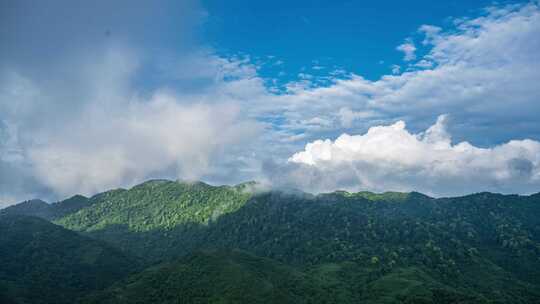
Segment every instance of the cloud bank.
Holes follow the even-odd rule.
[[[489,7],[476,17],[452,19],[450,26],[423,25],[397,49],[404,52],[406,61],[391,65],[394,71],[375,80],[369,80],[354,72],[332,71],[322,79],[305,74],[297,80],[276,88],[277,79],[264,79],[259,74],[260,60],[245,56],[222,56],[192,37],[208,15],[196,1],[166,2],[164,6],[127,9],[121,17],[110,13],[119,9],[104,1],[80,11],[69,1],[37,5],[21,1],[2,8],[2,25],[0,51],[0,204],[36,197],[56,199],[77,193],[90,194],[115,187],[126,186],[154,177],[197,179],[219,183],[234,183],[252,179],[269,179],[277,185],[287,182],[308,191],[357,190],[416,190],[435,195],[452,195],[478,191],[526,193],[539,191],[538,178],[540,95],[540,10],[538,2]],[[141,17],[152,21],[148,27],[141,28]],[[133,7],[126,2],[118,2],[119,7]],[[100,17],[90,25],[86,20]]]
[[[227,160],[221,154],[229,155],[235,146],[245,144],[262,130],[258,123],[242,115],[239,103],[222,96],[235,81],[222,79],[232,77],[239,72],[237,68],[230,74],[226,68],[235,62],[207,56],[208,73],[212,75],[211,91],[206,88],[189,94],[166,88],[157,88],[144,95],[132,82],[139,69],[137,57],[129,49],[110,47],[93,62],[79,61],[78,77],[84,79],[76,89],[58,90],[43,83],[38,79],[28,78],[16,73],[3,73],[2,100],[11,101],[2,104],[2,119],[5,131],[0,160],[11,168],[6,174],[6,186],[15,184],[16,178],[9,181],[7,175],[19,177],[25,172],[46,189],[51,189],[61,197],[76,193],[91,194],[113,187],[128,186],[151,177],[162,177],[188,179],[198,179],[214,172],[215,160]],[[64,94],[78,96],[73,104]]]
[[[29,8],[27,3],[22,1],[6,6],[1,39],[10,43],[0,45],[0,183],[0,205],[36,197],[53,200],[79,193],[89,195],[112,188],[127,187],[149,178],[199,179],[218,174],[223,170],[234,171],[229,163],[241,163],[238,146],[248,146],[250,140],[262,131],[260,124],[246,115],[237,96],[249,92],[246,88],[253,77],[254,69],[240,59],[219,57],[191,41],[190,32],[204,15],[194,1],[160,3],[159,7],[144,4],[133,6],[129,3],[110,4],[99,2],[82,9],[67,1],[44,5],[39,4]],[[171,19],[178,20],[174,34],[162,31]],[[182,45],[174,56],[169,54],[171,42]],[[116,5],[128,7],[122,16],[113,16],[110,12],[120,10]],[[140,28],[139,21],[153,19],[149,27]],[[152,42],[153,50],[142,47],[141,40]],[[89,24],[88,18],[98,18]],[[237,178],[246,179],[241,173]]]
[[[364,135],[353,135],[343,134],[334,141],[328,140],[318,140],[307,144],[304,150],[289,157],[289,182],[306,189],[329,191],[336,189],[387,191],[387,190],[410,191],[414,190],[436,195],[465,194],[479,190],[532,192],[540,188],[540,142],[532,140],[515,140],[489,148],[479,148],[467,142],[452,144],[452,140],[446,129],[447,117],[443,115],[438,118],[436,123],[423,132],[415,134],[411,133],[406,129],[405,122],[399,121],[390,125],[371,127]]]

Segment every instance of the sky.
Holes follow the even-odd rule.
[[[405,37],[418,36],[417,29],[422,24],[451,25],[453,17],[472,16],[478,15],[484,7],[491,5],[493,1],[446,1],[438,3],[431,1],[409,1],[405,2],[387,1],[280,1],[271,2],[251,1],[206,1],[205,6],[211,15],[203,29],[208,44],[221,54],[245,54],[257,60],[263,60],[269,56],[274,56],[273,60],[264,65],[259,72],[260,76],[276,78],[282,84],[296,79],[299,73],[307,73],[320,76],[326,76],[333,70],[341,69],[359,74],[368,79],[375,80],[391,72],[393,64],[400,64],[402,56],[395,48],[404,42]]]
[[[253,179],[271,187],[291,187],[315,193],[339,190],[357,191],[418,191],[434,196],[452,196],[484,191],[526,194],[540,192],[540,5],[538,1],[447,1],[443,4],[432,1],[410,1],[401,4],[385,1],[276,1],[265,3],[250,1],[96,1],[80,3],[64,0],[49,2],[2,0],[0,4],[0,207],[35,197],[53,201],[77,194],[91,195],[108,189],[131,186],[151,178],[201,180],[214,184],[233,184]]]

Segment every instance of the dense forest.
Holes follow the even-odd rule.
[[[91,239],[36,217],[16,215],[0,215],[0,299],[13,303],[72,303],[74,299],[104,288],[142,268],[139,260],[128,255],[101,241]]]
[[[184,303],[540,303],[540,193],[528,196],[481,193],[452,198],[432,198],[416,192],[404,193],[336,192],[316,195],[295,191],[261,191],[254,182],[231,186],[212,186],[201,182],[190,183],[162,180],[152,180],[128,189],[115,189],[91,197],[77,196],[52,204],[37,200],[28,201],[0,210],[0,300],[4,303]]]

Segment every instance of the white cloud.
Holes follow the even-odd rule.
[[[392,74],[396,75],[400,73],[401,69],[401,66],[397,65],[396,66],[395,64],[391,66],[391,70]]]
[[[309,140],[323,152],[310,155],[315,165],[308,165],[304,162],[289,162],[271,175],[304,178],[307,190],[365,187],[374,190],[406,190],[415,187],[426,192],[455,194],[478,190],[531,191],[537,168],[530,155],[537,143],[522,138],[540,139],[540,89],[537,84],[540,74],[540,10],[536,1],[525,4],[492,8],[480,17],[456,19],[454,28],[442,28],[430,25],[420,26],[426,55],[413,60],[416,51],[409,46],[401,48],[410,61],[403,68],[392,66],[392,74],[373,81],[337,68],[328,68],[329,82],[319,82],[317,77],[302,75],[303,79],[286,84],[285,91],[266,87],[257,70],[258,66],[247,57],[225,58],[213,55],[211,50],[198,47],[188,48],[175,55],[141,49],[129,43],[117,45],[97,34],[88,49],[56,54],[36,67],[28,59],[42,56],[3,57],[0,61],[0,197],[28,199],[51,191],[62,194],[99,191],[151,177],[200,177],[208,181],[233,182],[261,177],[261,165],[269,158],[282,163]],[[468,140],[474,144],[449,145],[435,156],[455,157],[483,153],[496,160],[499,167],[483,166],[477,158],[471,164],[484,169],[487,177],[473,175],[479,182],[466,187],[450,174],[448,184],[440,175],[432,181],[421,161],[416,173],[403,159],[393,159],[389,149],[388,160],[398,164],[399,174],[389,176],[372,161],[333,162],[327,167],[319,158],[335,148],[336,142],[318,142],[319,138],[335,138],[344,132],[362,133],[372,126],[384,126],[397,120],[407,120],[410,132],[396,124],[387,134],[410,140],[408,147],[424,153],[444,144],[448,136],[436,128],[421,136],[418,130],[426,129],[439,114],[448,113],[453,122],[449,127],[457,141]],[[10,43],[5,54],[15,54],[16,43]],[[14,31],[10,42],[25,36]],[[358,136],[351,136],[349,146],[354,147]],[[516,178],[501,185],[500,181],[507,181],[505,174]],[[352,168],[361,168],[361,173],[351,174]],[[431,142],[426,138],[434,138],[439,133],[440,139]],[[345,136],[336,141],[348,143]],[[404,42],[417,48],[409,39]],[[469,152],[456,152],[459,147]],[[521,150],[526,157],[517,157]],[[516,156],[512,160],[502,155]],[[35,23],[28,21],[27,28]]]
[[[80,123],[69,125],[69,132],[49,134],[45,134],[44,144],[38,144],[27,148],[28,156],[34,167],[36,176],[44,183],[63,195],[77,192],[90,194],[109,187],[139,182],[154,173],[172,169],[177,171],[177,176],[184,179],[197,179],[209,173],[214,154],[226,150],[227,145],[237,144],[254,135],[258,127],[253,123],[239,120],[239,110],[233,105],[215,105],[201,104],[183,105],[177,97],[164,94],[158,94],[149,100],[129,102],[121,112],[105,113],[98,109],[91,109],[82,117]]]
[[[414,66],[422,68],[429,68],[433,67],[434,63],[428,60],[423,59],[414,64]]]
[[[425,38],[424,39],[422,43],[423,44],[425,45],[433,42],[433,41],[439,34],[442,30],[442,28],[436,26],[430,25],[421,25],[418,31],[423,34]]]
[[[349,108],[345,107],[344,107],[339,110],[338,114],[341,124],[344,128],[350,128],[353,124],[354,121],[360,119],[370,119],[376,116],[377,114],[371,111],[354,111]]]
[[[303,140],[305,138],[305,134],[303,133],[299,134],[292,135],[287,137],[282,140],[284,142],[295,142],[301,140]]]
[[[301,165],[293,170],[294,174],[289,175],[289,182],[314,191],[328,191],[343,187],[354,190],[365,189],[379,191],[394,190],[407,191],[418,190],[432,195],[461,194],[486,190],[508,192],[519,190],[526,192],[537,191],[540,186],[540,142],[531,140],[515,140],[489,148],[476,147],[467,142],[452,144],[451,139],[445,128],[446,116],[440,116],[435,124],[422,133],[414,134],[406,130],[404,121],[399,121],[391,125],[371,127],[364,135],[353,135],[343,134],[334,141],[328,140],[318,140],[307,144],[304,151],[298,152],[289,158],[290,163]],[[314,171],[318,172],[315,179],[310,178]]]
[[[329,120],[334,119],[344,123],[334,124],[341,127],[353,127],[363,131],[372,125],[392,121],[397,118],[406,119],[414,130],[427,126],[431,120],[444,113],[450,114],[455,122],[452,127],[456,137],[485,145],[527,137],[540,139],[540,125],[536,122],[540,111],[540,88],[537,84],[540,74],[540,10],[535,2],[526,5],[506,7],[496,14],[490,14],[460,22],[458,28],[445,30],[439,28],[422,26],[422,32],[429,33],[431,50],[417,62],[412,61],[411,65],[417,64],[423,68],[401,73],[394,71],[395,75],[386,75],[375,81],[354,74],[344,78],[336,78],[333,84],[322,87],[300,87],[272,100],[275,106],[284,109],[283,114],[287,121],[301,121],[303,117],[317,116]],[[375,113],[372,119],[341,120],[344,116],[338,112],[343,108],[353,109],[357,112]],[[306,138],[318,138],[332,134],[307,132]],[[291,125],[296,133],[306,131],[302,125]],[[334,134],[344,132],[339,128],[334,128]]]
[[[216,167],[241,155],[235,148],[241,144],[246,146],[262,129],[261,125],[248,117],[242,111],[242,100],[238,95],[246,97],[252,94],[261,95],[257,90],[260,85],[251,66],[246,66],[241,60],[225,59],[202,53],[191,55],[206,65],[199,65],[207,71],[194,77],[198,79],[206,79],[209,84],[187,94],[166,88],[153,90],[148,97],[142,96],[132,81],[138,70],[138,55],[125,48],[109,48],[96,57],[98,61],[88,61],[84,58],[79,59],[79,71],[75,74],[81,82],[73,81],[74,87],[61,90],[42,81],[24,77],[16,73],[4,73],[0,95],[0,120],[5,125],[2,145],[0,151],[0,161],[17,170],[17,175],[27,171],[39,183],[55,192],[59,198],[78,193],[91,194],[111,188],[131,185],[154,176],[187,179],[197,179],[215,174]],[[70,104],[69,96],[77,96],[76,102],[65,108],[61,104]],[[218,157],[222,153],[227,155]]]
[[[396,49],[404,53],[404,57],[403,60],[408,61],[410,61],[416,59],[415,51],[417,50],[414,44],[411,40],[407,40],[406,42],[398,46]]]

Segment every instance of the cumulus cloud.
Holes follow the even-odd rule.
[[[304,150],[289,157],[289,182],[314,191],[327,191],[342,188],[353,190],[365,189],[377,191],[395,190],[404,191],[421,191],[433,195],[462,194],[479,191],[513,192],[517,189],[524,192],[537,191],[540,186],[540,142],[532,140],[515,140],[492,147],[486,148],[477,147],[467,142],[453,144],[446,128],[447,117],[443,115],[438,118],[436,123],[423,132],[415,134],[408,131],[403,120],[390,125],[371,127],[365,134],[359,135],[342,134],[335,141],[327,140],[318,140],[307,144]]]

